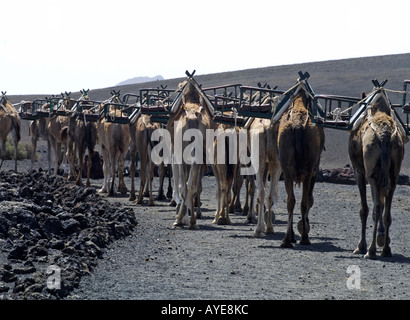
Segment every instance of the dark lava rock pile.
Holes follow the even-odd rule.
[[[107,245],[115,240],[128,236],[137,225],[133,210],[118,203],[111,203],[96,193],[94,188],[79,187],[61,177],[52,177],[40,171],[31,174],[16,173],[9,171],[0,173],[0,299],[60,299],[68,295],[79,284],[81,276],[88,274],[93,270]]]

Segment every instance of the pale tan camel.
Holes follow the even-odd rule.
[[[178,156],[175,151],[179,149],[184,151],[177,163],[173,162],[173,168],[174,184],[173,188],[174,194],[174,199],[177,203],[177,218],[173,225],[179,225],[188,224],[188,218],[190,229],[197,229],[196,216],[194,212],[195,200],[197,203],[197,216],[201,216],[200,209],[200,205],[201,183],[203,174],[206,167],[206,162],[204,158],[207,152],[205,149],[206,143],[206,129],[216,129],[217,125],[213,120],[209,107],[196,82],[190,77],[184,84],[182,96],[181,105],[170,117],[167,128],[171,134],[173,156]],[[192,149],[191,141],[177,141],[176,137],[183,137],[184,133],[191,129],[195,129],[195,132],[200,133],[202,137],[197,137],[193,138],[203,140],[199,143],[204,148],[200,150]],[[182,199],[178,199],[175,195],[178,190]]]
[[[103,160],[104,182],[102,187],[99,191],[99,193],[108,193],[109,197],[115,194],[114,186],[115,182],[115,175],[118,170],[118,177],[119,181],[117,190],[122,194],[124,194],[128,191],[124,181],[124,168],[125,156],[128,151],[131,142],[130,127],[128,124],[123,124],[106,121],[103,117],[97,124],[98,139],[101,145]],[[114,108],[112,105],[108,105],[108,116],[114,116],[121,117],[122,113],[118,108]],[[114,92],[113,96],[109,99],[108,103],[122,103],[118,96],[119,96],[119,92]],[[104,108],[104,103],[102,103],[100,108]],[[110,177],[112,182],[108,186]]]
[[[216,138],[213,145],[214,159],[213,169],[217,184],[217,208],[214,219],[212,223],[223,225],[226,224],[232,224],[229,216],[230,208],[230,197],[232,186],[238,172],[237,168],[239,167],[238,160],[234,161],[229,161],[233,159],[231,153],[236,151],[236,159],[238,154],[238,137],[237,133],[238,129],[224,124],[220,124],[217,130]]]
[[[151,159],[151,153],[153,146],[153,141],[151,141],[152,132],[155,130],[160,128],[160,123],[152,123],[150,115],[142,114],[138,119],[136,125],[136,139],[137,151],[139,156],[140,166],[140,172],[139,176],[140,180],[140,189],[138,198],[136,204],[143,204],[144,189],[147,184],[148,188],[149,199],[148,206],[154,206],[154,201],[152,189],[152,182],[154,174],[154,164]]]
[[[18,142],[20,141],[21,137],[20,133],[21,123],[20,117],[16,110],[13,106],[8,100],[4,92],[2,92],[2,96],[0,99],[0,144],[1,142],[0,151],[1,161],[0,165],[0,169],[1,169],[6,151],[6,143],[7,137],[10,132],[12,133],[14,148],[15,172],[17,172],[17,154]]]
[[[316,180],[319,168],[321,152],[324,148],[325,138],[323,128],[318,126],[313,125],[309,115],[309,109],[311,102],[311,98],[303,83],[299,82],[298,88],[291,98],[291,104],[274,125],[274,135],[277,139],[275,145],[276,151],[282,168],[287,197],[288,223],[286,234],[282,242],[281,247],[292,247],[296,241],[294,236],[293,227],[293,213],[295,204],[294,183],[303,185],[303,189],[301,205],[301,211],[302,219],[298,228],[301,235],[300,243],[304,245],[310,244],[308,233],[310,229],[308,215],[309,211],[313,204],[313,190]]]
[[[271,122],[269,119],[259,119],[254,119],[249,128],[249,139],[258,139],[258,150],[250,149],[251,153],[258,152],[258,170],[256,173],[256,183],[258,216],[257,221],[257,226],[254,233],[256,237],[261,237],[263,232],[270,233],[274,232],[273,228],[274,216],[273,208],[278,199],[278,194],[277,187],[281,172],[281,166],[277,155],[274,149],[275,139]],[[270,186],[267,201],[267,214],[268,212],[266,223],[264,217],[265,191],[268,174],[270,177]],[[253,210],[252,206],[249,210]]]
[[[389,228],[391,224],[391,208],[393,196],[397,183],[404,152],[404,144],[408,139],[400,134],[399,125],[392,116],[393,112],[390,103],[384,90],[380,88],[369,101],[366,117],[358,129],[350,133],[349,146],[349,154],[354,170],[357,185],[359,189],[361,202],[360,206],[361,236],[357,247],[354,253],[366,254],[365,258],[376,259],[376,243],[383,247],[381,255],[391,257],[391,253],[389,233]],[[370,183],[373,202],[373,219],[374,223],[372,241],[368,249],[366,245],[366,223],[369,210],[366,197],[366,180]]]

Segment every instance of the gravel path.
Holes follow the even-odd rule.
[[[168,201],[156,202],[156,207],[138,206],[128,202],[127,198],[116,197],[111,201],[119,201],[133,208],[139,225],[130,237],[114,242],[106,251],[91,275],[83,277],[79,287],[67,299],[274,299],[410,299],[410,260],[408,231],[410,226],[408,217],[410,190],[409,186],[398,186],[396,192],[392,210],[391,245],[393,257],[368,260],[359,255],[351,254],[359,239],[360,228],[358,191],[356,186],[325,183],[317,183],[314,191],[315,203],[310,212],[311,229],[310,234],[311,246],[296,244],[293,249],[281,249],[280,244],[286,230],[287,216],[283,181],[279,184],[280,200],[276,208],[275,233],[261,238],[253,238],[254,225],[244,224],[244,217],[236,214],[232,215],[232,225],[220,226],[211,224],[215,208],[215,183],[213,177],[205,177],[202,201],[204,218],[198,221],[199,230],[173,227],[175,209],[167,205]],[[367,239],[369,244],[372,224],[369,216]],[[300,203],[301,190],[296,189],[297,209]],[[300,218],[300,214],[295,214],[295,224]],[[370,189],[367,196],[370,202]]]

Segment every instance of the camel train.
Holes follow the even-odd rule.
[[[197,219],[202,217],[201,208],[202,179],[209,166],[213,172],[216,184],[216,210],[212,224],[231,224],[229,214],[235,210],[242,210],[239,198],[241,188],[244,183],[246,193],[243,214],[247,216],[247,222],[256,223],[254,237],[261,237],[265,233],[274,233],[274,206],[278,199],[278,180],[283,177],[287,197],[288,225],[281,247],[291,248],[296,241],[293,229],[293,219],[295,204],[294,185],[302,186],[302,197],[300,207],[301,219],[297,225],[301,245],[309,245],[309,213],[314,201],[314,187],[319,169],[321,154],[325,147],[324,127],[350,130],[348,150],[360,195],[360,217],[362,228],[360,240],[354,253],[365,254],[366,258],[376,259],[376,244],[382,247],[382,256],[391,256],[389,233],[392,200],[397,183],[404,152],[404,144],[408,142],[409,126],[401,121],[388,98],[384,85],[373,79],[376,88],[369,94],[356,99],[333,96],[324,97],[340,102],[349,100],[349,108],[342,111],[323,108],[318,99],[323,97],[314,93],[308,82],[309,74],[300,72],[296,84],[286,91],[275,90],[267,86],[257,88],[235,85],[235,94],[226,91],[222,94],[211,94],[209,89],[201,87],[190,73],[186,72],[188,78],[180,84],[171,100],[168,92],[151,107],[143,104],[149,99],[141,94],[132,106],[121,100],[119,92],[112,91],[112,97],[102,102],[89,101],[88,90],[82,90],[80,100],[69,98],[69,93],[44,102],[37,112],[48,110],[49,116],[31,118],[30,130],[34,151],[39,138],[46,139],[48,146],[49,172],[51,168],[50,154],[54,153],[54,176],[58,171],[64,154],[70,165],[69,179],[81,186],[85,152],[88,148],[87,175],[86,186],[90,186],[91,157],[97,144],[102,148],[104,180],[100,192],[113,196],[117,191],[123,194],[128,192],[124,179],[124,165],[126,153],[130,152],[131,187],[129,200],[142,205],[144,196],[149,196],[148,205],[154,205],[152,185],[154,166],[153,150],[161,146],[166,163],[161,163],[161,173],[167,165],[172,168],[169,173],[171,185],[168,194],[176,208],[175,226],[188,225],[190,229],[198,229]],[[3,93],[0,103],[1,153],[3,162],[5,139],[12,132],[17,160],[17,144],[20,139],[20,117]],[[370,184],[372,192],[374,227],[371,244],[367,249],[365,230],[369,209],[366,199],[366,183]],[[137,156],[141,166],[139,174],[140,182],[139,192],[137,197],[134,182]],[[151,138],[158,132],[167,132],[160,141]],[[119,106],[134,110],[125,117]],[[218,104],[219,99],[227,99],[222,110]],[[158,195],[163,196],[163,175]],[[161,109],[161,116],[156,116],[154,109]],[[115,178],[118,173],[118,187],[115,191]],[[341,120],[342,113],[350,114]],[[121,118],[126,120],[118,122],[113,119]],[[251,95],[245,92],[251,88]]]

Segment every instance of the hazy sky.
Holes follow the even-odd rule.
[[[161,75],[166,78],[185,77],[185,70],[197,70],[197,74],[204,74],[297,63],[410,52],[409,27],[410,4],[408,0],[342,0],[337,1],[305,0],[266,1],[260,0],[216,0],[198,1],[188,0],[112,1],[72,0],[68,1],[48,0],[8,0],[1,4],[0,35],[0,89],[9,95],[34,93],[43,94],[108,87],[132,77]]]

